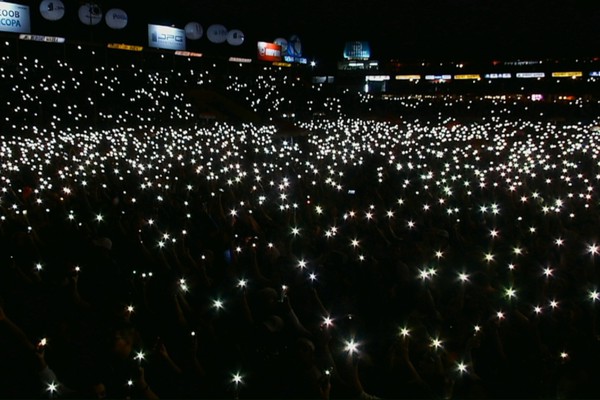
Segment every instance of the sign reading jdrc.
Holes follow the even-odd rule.
[[[29,7],[23,5],[4,2],[0,2],[0,31],[13,32],[26,33],[30,33],[30,20]]]

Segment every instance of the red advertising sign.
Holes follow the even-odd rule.
[[[281,61],[282,55],[281,46],[274,43],[264,42],[258,42],[258,59],[263,61],[267,61],[276,62]]]

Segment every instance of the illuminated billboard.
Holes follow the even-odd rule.
[[[390,80],[390,76],[388,75],[369,75],[365,76],[365,81],[378,82],[380,82]]]
[[[369,42],[363,41],[355,41],[351,42],[346,42],[343,53],[343,57],[348,60],[368,60],[371,56],[370,47]]]
[[[29,7],[24,5],[9,3],[0,1],[0,31],[23,33],[30,33],[30,20]]]
[[[427,80],[433,80],[440,81],[451,80],[452,78],[452,76],[448,74],[445,74],[441,75],[426,75],[425,78]]]
[[[186,35],[183,29],[174,28],[166,26],[158,25],[148,24],[148,43],[149,47],[159,48],[173,50],[185,50],[186,46]]]
[[[280,62],[282,59],[282,55],[281,46],[277,44],[273,43],[265,42],[258,42],[257,45],[258,55],[258,59],[263,61],[276,62]]]
[[[455,75],[454,78],[456,80],[480,80],[481,78],[482,77],[478,74],[458,74],[460,75]]]
[[[43,35],[21,34],[20,34],[18,39],[24,40],[35,41],[49,43],[64,43],[66,38],[60,37],[49,36]]]
[[[545,77],[545,73],[541,72],[520,72],[522,73],[517,73],[516,76],[518,78],[543,78]]]
[[[490,73],[483,76],[487,79],[510,79],[512,76],[512,74],[510,73]]]
[[[564,72],[554,72],[552,73],[552,77],[559,78],[571,78],[582,77],[584,72],[580,71],[566,71]]]
[[[395,79],[398,80],[420,80],[422,76],[414,74],[410,74],[408,75],[396,75]]]

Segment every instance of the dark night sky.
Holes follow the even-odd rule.
[[[600,56],[600,1],[587,0],[347,0],[343,2],[330,0],[172,0],[165,2],[144,2],[142,7],[132,0],[96,1],[105,10],[114,7],[123,8],[129,15],[130,24],[122,31],[112,31],[105,26],[95,27],[94,37],[145,44],[147,22],[182,27],[189,21],[197,21],[206,29],[210,24],[221,23],[231,29],[237,28],[245,32],[246,42],[238,48],[212,44],[204,37],[187,45],[190,50],[248,55],[255,54],[255,43],[260,40],[267,41],[298,34],[302,41],[305,55],[320,60],[341,60],[344,42],[351,40],[370,41],[373,59],[462,59],[467,60],[501,58]],[[66,24],[78,32],[85,28],[77,19],[77,9],[83,1],[64,0],[68,12],[60,23],[50,23],[40,19],[38,9],[39,1],[13,1],[32,6],[32,14],[39,20],[37,25],[45,33],[60,32]]]

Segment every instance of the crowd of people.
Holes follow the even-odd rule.
[[[539,114],[544,105],[496,98],[475,100],[459,97],[398,99],[395,120],[359,118],[350,114],[381,106],[373,97],[342,91],[337,96],[319,85],[311,88],[268,68],[258,77],[224,79],[223,91],[268,117],[292,110],[302,115],[325,111],[321,119],[296,119],[294,135],[285,135],[271,123],[200,121],[184,88],[214,84],[218,69],[210,65],[203,74],[185,69],[163,72],[143,66],[120,67],[96,66],[92,73],[70,61],[41,61],[24,56],[2,59],[7,108],[3,110],[0,155],[0,366],[0,397],[9,398],[475,398],[588,398],[597,396],[599,338],[596,323],[600,298],[596,263],[600,252],[598,201],[600,131],[591,115],[599,103],[575,101],[552,107],[573,116],[585,106],[585,121],[553,122]],[[300,102],[292,96],[296,88],[303,100],[314,90],[314,101]],[[460,119],[472,107],[477,109],[478,118]]]

